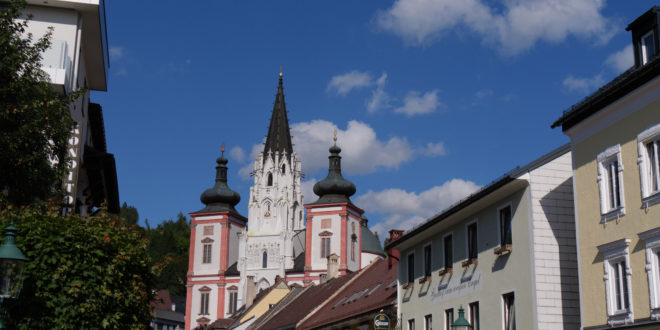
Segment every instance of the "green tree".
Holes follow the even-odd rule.
[[[151,229],[147,229],[149,240],[149,253],[151,257],[156,263],[156,265],[162,265],[162,271],[155,282],[158,289],[168,289],[172,295],[179,296],[186,296],[186,287],[188,264],[188,258],[190,239],[190,226],[185,216],[180,212],[177,216],[177,220],[168,220],[164,221],[155,228]]]
[[[130,225],[138,225],[139,215],[138,211],[135,207],[127,205],[125,201],[120,208],[119,217],[123,221],[127,224]]]
[[[17,205],[25,205],[39,199],[43,200],[61,191],[61,181],[67,170],[66,153],[67,143],[73,123],[69,113],[68,106],[80,93],[62,95],[54,91],[40,65],[42,53],[49,48],[52,29],[43,36],[35,40],[31,34],[25,34],[28,20],[18,20],[21,11],[25,4],[25,0],[12,0],[7,6],[0,9],[0,191],[6,191],[11,202]]]
[[[158,268],[153,267],[147,250],[148,242],[137,226],[127,225],[103,211],[94,217],[64,216],[58,215],[59,206],[55,204],[24,207],[17,210],[7,203],[3,195],[0,199],[0,217],[3,228],[12,220],[18,229],[17,244],[29,260],[25,270],[26,275],[20,299],[7,307],[12,328],[23,329],[55,328],[60,329],[89,329],[96,328],[119,329],[148,329],[151,319],[150,302],[153,298],[153,291]]]

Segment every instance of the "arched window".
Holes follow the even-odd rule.
[[[282,164],[281,169],[281,173],[284,174],[286,169],[286,165],[284,164]]]
[[[264,251],[262,257],[262,268],[267,268],[267,262],[268,256],[266,251]]]
[[[272,186],[273,184],[273,178],[272,173],[269,172],[267,176],[267,186]]]

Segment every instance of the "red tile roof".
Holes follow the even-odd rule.
[[[290,302],[287,306],[281,309],[277,314],[272,316],[270,320],[262,329],[273,329],[294,327],[296,323],[302,319],[336,292],[351,279],[359,273],[352,273],[329,281],[323,284],[313,286],[308,288],[294,300]]]
[[[298,329],[309,329],[336,322],[369,312],[390,306],[396,302],[397,286],[391,284],[397,280],[397,268],[396,264],[390,267],[386,259],[380,259],[358,273],[357,278],[343,287],[337,295],[307,319],[297,326]]]
[[[155,294],[154,301],[151,303],[155,310],[164,310],[171,311],[172,309],[172,303],[170,294],[168,290],[166,289],[160,289],[162,290],[158,290]]]

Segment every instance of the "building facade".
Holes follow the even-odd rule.
[[[535,161],[504,176],[397,239],[388,243],[386,249],[398,249],[400,253],[398,296],[400,329],[450,329],[461,307],[465,309],[467,319],[474,329],[579,329],[577,273],[575,256],[571,169],[571,154],[567,145],[557,149]]]
[[[658,29],[660,7],[654,7],[630,24],[627,29],[632,32],[635,55],[635,65],[583,101],[575,105],[554,123],[553,127],[561,126],[564,133],[570,137],[573,154],[576,229],[579,244],[578,251],[582,324],[585,329],[620,328],[660,328],[660,308],[660,214],[660,178],[658,154],[660,147],[660,62],[658,55]]]
[[[65,196],[63,213],[68,214],[74,212],[83,215],[93,214],[104,202],[108,204],[108,210],[113,213],[119,213],[119,200],[114,156],[107,152],[102,110],[100,105],[90,102],[90,90],[107,91],[107,70],[109,66],[105,16],[105,5],[103,0],[80,1],[70,0],[55,0],[43,1],[29,0],[24,12],[25,17],[32,15],[26,31],[40,38],[52,27],[51,47],[42,55],[42,68],[48,75],[53,88],[65,95],[85,88],[84,93],[69,106],[69,111],[75,123],[72,128],[68,146],[69,171],[63,182]]]

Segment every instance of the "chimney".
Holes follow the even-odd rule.
[[[328,256],[327,269],[327,280],[337,278],[338,274],[339,267],[338,260],[338,255],[334,253],[333,253]]]
[[[396,264],[397,264],[400,259],[400,252],[396,249],[391,249],[387,251],[388,257],[388,268],[390,268]],[[386,239],[386,245],[389,244],[403,236],[403,230],[392,229],[389,232],[390,235],[388,239]]]
[[[325,284],[323,283],[327,282],[327,274],[325,273],[323,273],[319,275],[320,277],[320,284]]]
[[[256,285],[254,281],[254,276],[247,276],[246,291],[246,308],[251,306],[256,296]]]

